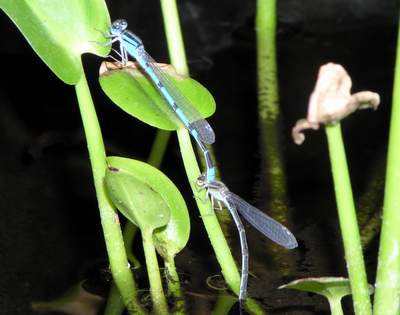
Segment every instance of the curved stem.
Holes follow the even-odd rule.
[[[331,315],[343,315],[343,311],[341,303],[341,298],[334,298],[332,297],[328,299],[330,307]]]
[[[136,235],[138,231],[138,227],[130,222],[131,221],[127,221],[123,232],[123,238],[125,246],[125,248],[129,262],[133,265],[132,267],[133,269],[137,269],[141,267],[141,263],[140,262],[135,256],[132,251],[133,243]]]
[[[131,314],[141,313],[145,313],[136,299],[137,292],[129,265],[127,259],[117,212],[107,197],[103,184],[106,168],[106,156],[101,131],[94,106],[84,72],[81,79],[75,86],[77,96],[81,115],[86,137],[96,193],[100,212],[100,216],[112,275],[118,289],[123,298],[125,304]]]

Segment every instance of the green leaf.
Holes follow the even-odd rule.
[[[325,277],[315,278],[311,277],[309,278],[299,279],[291,282],[287,284],[280,286],[279,289],[288,288],[308,292],[319,294],[327,298],[330,305],[332,314],[343,314],[340,302],[342,298],[347,295],[351,295],[351,288],[349,279],[341,277]],[[372,294],[374,290],[372,285],[369,285],[369,294]]]
[[[104,181],[107,193],[110,198],[119,211],[123,213],[126,217],[143,231],[152,231],[157,228],[164,226],[168,223],[170,217],[168,207],[160,195],[144,182],[125,170],[113,167],[109,167],[106,172],[105,181]]]
[[[100,84],[103,90],[106,94],[116,105],[129,114],[146,123],[157,128],[167,130],[176,130],[182,126],[181,123],[149,79],[132,63],[123,68],[116,68],[111,62],[103,63],[100,76]],[[215,102],[212,96],[205,87],[196,81],[188,77],[183,77],[177,74],[172,66],[168,65],[159,64],[163,72],[167,75],[169,79],[191,103],[204,118],[211,116],[215,111]]]
[[[108,161],[110,165],[130,173],[140,180],[148,185],[161,196],[168,207],[170,212],[170,219],[167,226],[156,230],[154,234],[154,239],[157,250],[164,258],[167,254],[173,256],[184,248],[189,238],[190,230],[190,223],[189,216],[185,201],[179,191],[170,179],[157,169],[145,163],[135,160],[119,157],[108,157]]]
[[[107,32],[110,22],[108,11],[104,0],[0,0],[0,6],[16,25],[37,54],[58,77],[67,84],[74,84],[78,82],[83,71],[80,56],[84,53],[92,53],[101,56],[107,56],[111,48],[103,45],[108,41],[103,34]]]

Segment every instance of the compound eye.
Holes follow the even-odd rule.
[[[203,173],[201,176],[200,175],[196,181],[196,184],[201,187],[204,187],[205,185],[205,176]]]
[[[127,28],[128,24],[126,20],[121,20],[120,27],[123,31],[124,30]]]
[[[123,19],[119,19],[115,21],[114,20],[113,25],[114,29],[123,30],[125,30],[126,29],[128,25],[126,20]]]

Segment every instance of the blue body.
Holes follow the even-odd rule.
[[[117,41],[119,42],[122,61],[124,65],[128,60],[128,54],[135,59],[151,80],[159,92],[179,119],[192,135],[202,151],[205,157],[207,169],[206,176],[209,181],[215,180],[215,168],[206,144],[212,144],[215,140],[215,135],[211,127],[208,123],[197,111],[193,106],[182,94],[161,70],[157,66],[155,62],[145,50],[142,41],[134,34],[127,29],[127,22],[121,19],[114,21],[110,29],[110,36],[112,39],[111,43]]]

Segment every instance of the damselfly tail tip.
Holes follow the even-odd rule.
[[[298,247],[298,243],[296,239],[293,235],[292,233],[289,238],[287,243],[283,245],[288,249],[293,249]]]
[[[210,145],[214,143],[215,141],[215,134],[213,130],[209,124],[207,127],[207,131],[208,131],[203,137],[202,135],[203,141],[203,142]]]
[[[293,249],[298,247],[298,244],[296,239],[294,239],[292,243],[291,242],[287,248],[289,249]]]
[[[204,143],[209,145],[214,143],[215,141],[215,134],[213,130],[206,120],[205,119],[201,119],[195,121],[191,123],[194,129],[198,130],[200,140]]]

